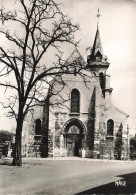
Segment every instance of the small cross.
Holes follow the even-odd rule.
[[[101,16],[99,12],[99,8],[98,11],[98,12],[96,16],[98,19],[97,23],[97,27],[98,27],[99,21],[100,16]]]

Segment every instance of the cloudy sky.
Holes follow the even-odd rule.
[[[136,115],[136,102],[135,98],[136,94],[136,59],[135,55],[136,51],[136,1],[134,0],[97,0],[61,0],[63,3],[63,9],[65,13],[72,19],[73,23],[78,23],[80,26],[80,31],[77,33],[75,35],[76,40],[80,40],[79,50],[83,57],[86,58],[86,48],[92,45],[94,40],[97,24],[97,11],[99,8],[101,16],[99,24],[99,28],[103,47],[104,54],[108,56],[109,61],[111,64],[109,70],[111,77],[111,86],[113,89],[113,94],[112,98],[113,104],[120,108],[122,110],[131,115]],[[2,116],[2,111],[1,110],[0,127],[4,129],[10,129],[15,124]],[[66,52],[68,56],[71,52],[71,48],[67,48]],[[6,0],[7,6],[12,1]],[[0,2],[4,2],[2,0]]]

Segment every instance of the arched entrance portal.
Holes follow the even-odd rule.
[[[84,124],[78,119],[74,119],[76,118],[68,120],[64,126],[63,131],[64,144],[64,148],[68,149],[67,150],[67,155],[70,156],[80,156],[79,152],[80,150],[80,149],[84,148],[85,134],[86,131],[85,128]]]

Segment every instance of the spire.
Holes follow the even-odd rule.
[[[88,65],[87,66],[93,65],[95,64],[96,66],[96,63],[100,65],[100,64],[102,65],[106,65],[104,64],[108,65],[109,64],[107,60],[107,56],[104,55],[103,49],[100,36],[99,27],[99,21],[101,14],[100,16],[99,10],[98,8],[98,12],[96,16],[97,18],[97,28],[95,37],[94,41],[93,46],[90,50],[90,54],[88,55],[87,56],[87,61]]]
[[[99,28],[98,27],[98,23],[97,25],[97,29],[94,42],[92,50],[92,57],[94,57],[98,52],[98,50],[103,57],[104,53],[103,55],[103,49],[100,36]]]
[[[98,8],[98,12],[96,16],[98,18],[97,25],[97,29],[94,42],[91,55],[90,57],[92,58],[90,60],[94,61],[97,55],[102,57],[100,58],[102,59],[104,55],[103,50],[103,49],[100,36],[99,27],[99,19],[101,15],[100,16],[99,10]]]

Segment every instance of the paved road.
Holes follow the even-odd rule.
[[[38,161],[30,160],[24,160],[25,164],[20,168],[4,165],[5,163],[9,164],[7,161],[1,160],[0,172],[2,180],[1,190],[2,194],[38,194],[57,195],[66,194],[64,195],[77,194],[86,194],[105,193],[109,194],[120,193],[132,193],[136,192],[136,162],[113,162],[91,161],[87,160],[85,161],[78,159],[73,160],[42,160]]]

